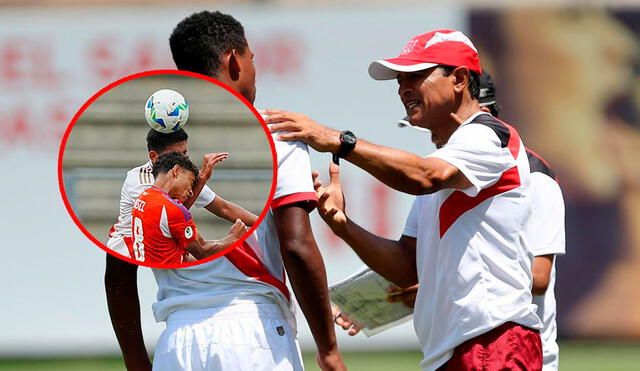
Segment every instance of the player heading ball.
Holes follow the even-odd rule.
[[[132,250],[132,257],[138,261],[156,264],[176,265],[205,258],[218,252],[229,246],[239,239],[247,231],[244,223],[238,219],[231,228],[229,235],[219,240],[205,240],[198,232],[192,216],[188,209],[182,204],[192,197],[193,184],[198,174],[198,168],[189,158],[178,152],[169,152],[159,156],[154,165],[153,172],[155,179],[153,185],[142,193],[135,202],[132,213],[132,235],[133,239]]]
[[[152,172],[155,178],[154,187],[163,187],[168,195],[181,202],[185,202],[191,197],[193,184],[198,174],[198,168],[188,157],[178,152],[169,152],[158,157]]]

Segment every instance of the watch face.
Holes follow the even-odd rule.
[[[341,141],[348,144],[353,144],[356,142],[356,138],[355,134],[350,131],[343,131],[341,134]]]

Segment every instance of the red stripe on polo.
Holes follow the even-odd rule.
[[[240,271],[247,276],[267,284],[273,286],[283,293],[287,300],[290,300],[290,294],[286,284],[275,277],[270,273],[268,269],[260,260],[253,249],[245,242],[243,243],[224,256]]]
[[[461,215],[475,207],[487,199],[521,186],[521,184],[518,167],[516,166],[504,172],[498,182],[491,186],[480,191],[475,197],[471,197],[460,191],[454,191],[442,204],[439,209],[440,239],[444,235],[451,226]],[[516,134],[515,138],[518,138]]]
[[[282,206],[294,203],[307,201],[309,204],[309,211],[313,210],[317,204],[317,200],[315,192],[300,192],[298,193],[290,194],[273,200],[271,204],[271,209],[274,210]]]

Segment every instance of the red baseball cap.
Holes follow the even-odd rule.
[[[482,71],[477,51],[470,39],[460,31],[443,29],[433,31],[413,37],[406,45],[397,58],[378,60],[371,63],[369,67],[369,75],[376,80],[383,80],[396,79],[398,72],[411,72],[423,70],[439,65],[456,66],[465,66],[481,75]]]

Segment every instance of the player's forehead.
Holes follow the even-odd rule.
[[[196,175],[192,171],[188,171],[188,173],[189,179],[194,180],[195,180]]]
[[[191,171],[181,167],[182,175],[188,179],[190,181],[194,181],[195,179],[195,173],[194,173]]]

